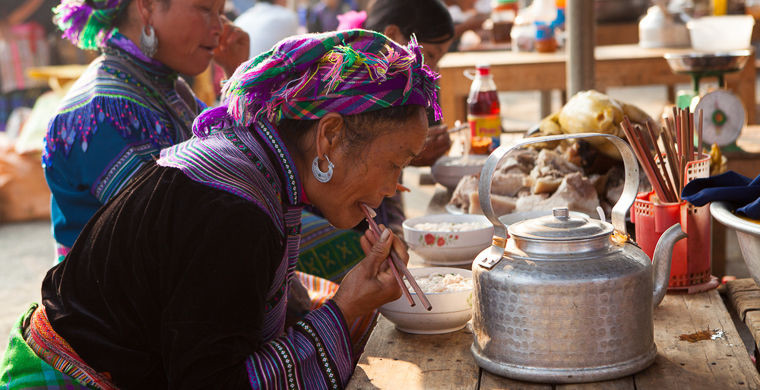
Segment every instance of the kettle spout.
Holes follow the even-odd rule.
[[[677,223],[666,230],[660,238],[657,244],[653,255],[654,279],[653,303],[654,307],[658,306],[663,299],[667,290],[671,268],[671,260],[675,243],[688,235],[682,231],[680,223]]]

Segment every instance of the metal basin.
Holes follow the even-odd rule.
[[[677,73],[716,72],[733,72],[741,70],[752,53],[750,50],[739,50],[720,53],[699,53],[697,52],[685,54],[666,53],[664,57],[673,71]]]
[[[743,257],[748,269],[756,283],[760,286],[760,224],[738,217],[731,212],[731,208],[726,202],[712,202],[710,208],[710,212],[715,219],[726,226],[735,230]]]

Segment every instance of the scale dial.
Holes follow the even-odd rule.
[[[716,144],[721,147],[733,144],[739,136],[746,120],[746,115],[745,110],[741,101],[736,95],[726,90],[721,89],[706,94],[700,98],[698,103],[694,110],[695,114],[703,109],[703,142],[708,145]],[[698,126],[698,117],[695,115],[695,127]]]

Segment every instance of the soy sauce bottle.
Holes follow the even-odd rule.
[[[481,64],[476,66],[476,74],[470,89],[468,100],[468,113],[467,117],[470,127],[471,136],[470,139],[470,153],[475,154],[488,154],[500,145],[501,124],[500,113],[500,106],[497,90],[490,72],[490,65]]]

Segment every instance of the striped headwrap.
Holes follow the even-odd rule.
[[[102,46],[107,39],[116,29],[113,25],[114,20],[131,0],[62,0],[60,4],[54,8],[54,21],[62,32],[63,37],[69,40],[80,48],[93,50]]]
[[[294,119],[318,119],[331,112],[349,115],[390,107],[414,104],[432,108],[437,120],[442,116],[437,100],[437,74],[424,64],[421,48],[413,36],[406,48],[377,32],[356,29],[337,32],[296,36],[283,40],[271,50],[241,65],[224,87],[223,96],[226,104],[205,112],[194,123],[194,132],[201,137],[207,134],[209,126],[223,118],[232,119],[236,125],[247,126],[264,118],[271,123],[278,123],[283,117]]]

